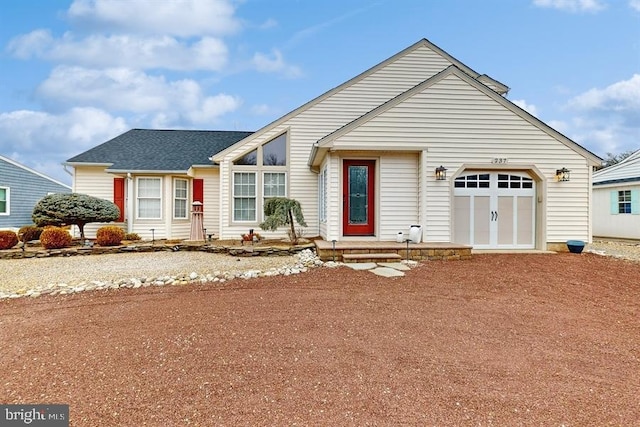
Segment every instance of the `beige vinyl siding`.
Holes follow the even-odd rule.
[[[326,232],[320,235],[327,240],[339,240],[341,235],[342,213],[342,189],[340,185],[341,181],[341,159],[336,155],[328,155],[326,162],[328,172],[327,193],[327,217]]]
[[[451,177],[460,172],[464,163],[493,168],[492,158],[505,158],[510,165],[536,165],[546,181],[547,195],[538,206],[546,206],[546,240],[552,242],[559,242],[569,239],[589,240],[589,191],[590,169],[586,159],[452,73],[440,81],[376,116],[335,140],[333,144],[335,149],[353,149],[359,147],[370,149],[396,149],[413,151],[428,150],[425,170],[429,177],[427,181],[427,217],[426,238],[430,241],[451,241]],[[571,172],[571,182],[555,183],[555,170],[566,166]],[[434,181],[433,172],[440,164],[448,168],[448,183]]]
[[[247,225],[232,224],[231,178],[232,174],[232,161],[282,133],[288,131],[289,135],[288,181],[289,197],[297,199],[302,205],[306,221],[309,226],[306,231],[306,235],[311,236],[320,234],[318,215],[317,183],[318,175],[310,170],[307,164],[312,145],[323,137],[435,74],[450,65],[448,61],[425,46],[422,45],[378,69],[368,76],[352,82],[341,90],[331,93],[317,102],[303,108],[296,114],[267,128],[245,143],[226,153],[221,166],[221,209],[226,215],[221,220],[221,237],[232,238],[246,231]]]
[[[410,226],[414,224],[420,224],[419,213],[419,197],[418,190],[419,186],[418,163],[418,154],[399,154],[385,153],[380,158],[378,163],[379,175],[378,208],[377,220],[379,233],[378,240],[395,240],[398,232],[402,231],[406,235],[408,235]]]

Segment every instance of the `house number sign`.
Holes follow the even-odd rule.
[[[508,159],[507,158],[495,157],[496,158],[492,158],[491,161],[492,164],[506,164],[508,163]]]

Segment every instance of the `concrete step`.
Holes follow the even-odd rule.
[[[399,254],[395,253],[367,253],[365,254],[343,254],[342,256],[343,262],[348,263],[353,262],[357,263],[374,262],[391,262],[401,260],[402,258]]]

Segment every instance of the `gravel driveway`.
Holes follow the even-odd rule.
[[[567,425],[635,425],[640,417],[638,398],[640,387],[640,263],[586,254],[477,255],[467,262],[424,262],[401,277],[390,279],[347,268],[315,268],[304,274],[232,281],[222,284],[125,289],[0,301],[0,364],[3,374],[0,386],[0,403],[69,403],[72,426],[354,425]]]

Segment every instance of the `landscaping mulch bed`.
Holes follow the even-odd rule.
[[[476,254],[471,261],[425,261],[402,277],[390,279],[347,268],[316,268],[305,274],[232,281],[221,286],[199,285],[91,292],[65,296],[0,301],[1,382],[0,403],[69,403],[72,426],[350,425],[566,425],[636,425],[640,416],[640,263],[586,254]]]

